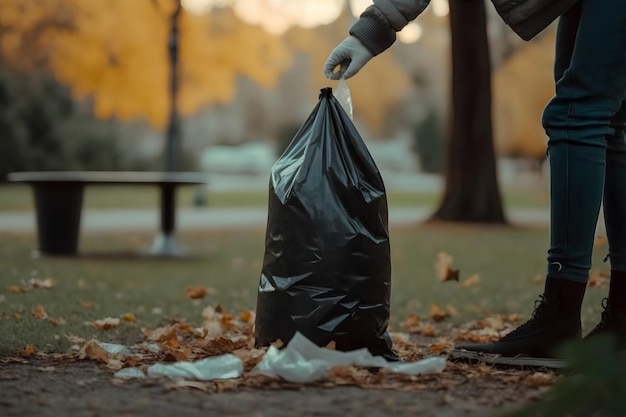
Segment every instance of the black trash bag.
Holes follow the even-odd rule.
[[[337,350],[348,351],[366,347],[372,354],[396,360],[387,328],[390,311],[391,274],[387,200],[383,181],[374,161],[353,124],[329,88],[323,88],[319,102],[283,154],[273,166],[270,179],[269,208],[264,258],[258,293],[255,329],[256,347],[266,346],[279,339],[286,344],[297,330],[320,347],[334,341]]]

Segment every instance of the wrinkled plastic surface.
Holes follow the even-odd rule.
[[[319,102],[283,154],[274,165],[271,172],[265,251],[257,301],[255,339],[257,346],[266,346],[279,339],[287,343],[297,331],[320,347],[334,341],[338,350],[347,351],[366,348],[373,354],[397,360],[387,329],[389,316],[391,281],[390,254],[387,201],[383,182],[375,163],[355,127],[329,87],[321,91]]]
[[[226,354],[220,356],[202,359],[194,362],[184,361],[167,364],[161,363],[157,363],[151,366],[147,370],[147,376],[140,368],[125,368],[120,370],[114,374],[114,378],[124,379],[145,378],[146,376],[155,377],[166,376],[171,378],[182,379],[210,380],[219,379],[232,379],[239,378],[243,373],[243,363],[241,359],[234,355],[230,354]]]
[[[173,378],[193,379],[202,380],[225,379],[232,379],[240,377],[243,372],[243,361],[235,355],[229,354],[216,357],[207,358],[193,362],[185,361],[176,362],[172,364],[167,364],[157,363],[151,366],[147,370],[148,376],[165,376]]]
[[[115,373],[114,376],[115,378],[124,379],[128,379],[145,378],[146,376],[141,369],[135,368],[123,368]]]
[[[334,94],[337,99],[350,119],[353,120],[353,107],[351,95],[350,91],[345,80],[342,78],[339,82],[335,91]]]
[[[348,366],[353,365],[358,366],[383,368],[394,372],[415,375],[429,373],[437,373],[443,371],[446,365],[446,359],[441,357],[433,357],[415,362],[389,362],[379,356],[374,356],[366,349],[361,349],[349,352],[340,352],[319,347],[307,339],[300,333],[296,333],[287,346],[280,350],[271,345],[256,369],[259,373],[272,377],[280,377],[290,382],[299,383],[305,383],[314,382],[325,378],[329,370],[335,366]]]
[[[118,354],[126,356],[128,356],[132,354],[130,350],[126,347],[124,345],[116,344],[101,342],[97,342],[99,346],[107,352],[112,355],[116,355]]]

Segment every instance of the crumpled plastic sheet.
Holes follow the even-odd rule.
[[[353,105],[350,91],[344,78],[342,78],[339,82],[335,90],[334,94],[337,99],[351,120],[353,120]]]
[[[147,375],[141,370],[137,368],[125,368],[113,374],[115,378],[125,379],[166,376],[166,377],[182,379],[192,379],[205,381],[219,379],[232,379],[239,378],[243,373],[243,361],[237,356],[230,354],[226,354],[220,356],[207,358],[193,362],[187,361],[182,361],[171,364],[156,363],[147,369]]]
[[[122,354],[120,355],[128,356],[132,354],[130,350],[125,346],[124,345],[101,342],[98,341],[97,344],[103,349],[110,354],[113,355]]]
[[[175,378],[193,379],[202,380],[225,379],[232,379],[240,377],[243,372],[243,361],[237,356],[229,354],[202,359],[194,362],[184,361],[176,362],[172,364],[167,364],[157,363],[151,366],[147,370],[148,376],[165,376]]]
[[[287,346],[281,350],[271,346],[255,369],[261,374],[272,377],[280,377],[290,382],[299,383],[309,383],[324,379],[331,368],[335,366],[347,366],[351,365],[369,367],[374,367],[387,369],[393,372],[413,375],[442,372],[446,365],[446,359],[441,357],[433,357],[415,362],[389,362],[379,356],[373,356],[366,348],[347,352],[336,351],[319,347],[305,337],[301,333],[297,332]]]
[[[137,368],[123,368],[115,373],[114,376],[115,378],[124,379],[145,378],[146,376],[143,371]]]

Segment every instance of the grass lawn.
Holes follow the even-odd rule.
[[[134,253],[151,242],[152,234],[124,233],[83,235],[81,242],[82,255],[74,258],[54,257],[38,257],[31,252],[36,245],[34,236],[25,234],[0,234],[0,356],[11,355],[31,342],[38,350],[64,352],[70,345],[66,337],[72,335],[104,341],[132,342],[142,327],[153,327],[178,317],[197,325],[202,322],[201,311],[207,305],[219,304],[235,312],[254,308],[258,281],[264,249],[264,230],[245,231],[210,231],[179,234],[182,242],[193,249],[195,256],[181,260],[162,260],[136,257]],[[450,321],[453,325],[476,318],[487,312],[515,312],[528,316],[542,287],[532,279],[544,270],[544,250],[547,239],[547,229],[521,229],[436,226],[432,225],[392,230],[392,329],[400,330],[398,323],[412,312],[427,318],[431,305],[454,306],[460,313]],[[464,289],[454,282],[438,282],[434,268],[439,250],[454,256],[454,267],[461,270],[461,281],[476,273],[480,275],[480,284]],[[601,310],[600,301],[607,289],[590,288],[585,302],[584,325],[588,331]],[[110,331],[100,331],[84,323],[108,317],[120,317],[131,312],[137,321],[129,321]],[[39,288],[19,294],[11,288],[32,278],[52,279],[56,284],[50,289]],[[201,300],[190,300],[184,288],[195,285],[210,287],[214,291]],[[609,266],[601,263],[603,248],[597,251],[594,266],[605,269]],[[35,313],[40,304],[39,317],[45,309],[48,319],[37,318]]]
[[[97,186],[86,187],[84,202],[85,207],[96,209],[118,209],[151,208],[158,207],[159,197],[158,191],[155,187]],[[255,207],[267,205],[268,190],[264,189],[257,191],[209,192],[208,197],[208,207]],[[2,184],[0,188],[0,211],[10,211],[31,210],[33,206],[32,192],[28,186],[17,184]],[[535,189],[521,190],[503,190],[503,200],[508,207],[525,208],[536,208],[547,207],[548,199],[546,190]],[[431,192],[390,191],[388,194],[389,206],[396,207],[417,206],[434,207],[439,203],[440,194]],[[194,190],[190,187],[181,187],[178,191],[178,206],[189,207],[194,203]]]

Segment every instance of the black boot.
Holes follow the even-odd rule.
[[[585,338],[585,340],[596,336],[608,334],[614,336],[617,343],[618,350],[626,350],[626,272],[620,271],[611,271],[611,275],[609,297],[604,299],[602,303],[604,310],[601,315],[601,320],[596,326]]]
[[[562,361],[556,358],[556,351],[563,343],[581,339],[581,327],[580,314],[582,301],[586,287],[586,284],[560,279],[547,278],[545,286],[544,294],[540,296],[532,316],[528,321],[496,342],[484,344],[470,344],[456,346],[451,353],[451,359],[475,360],[487,363],[520,366],[529,366],[555,368],[560,368],[565,365]]]

